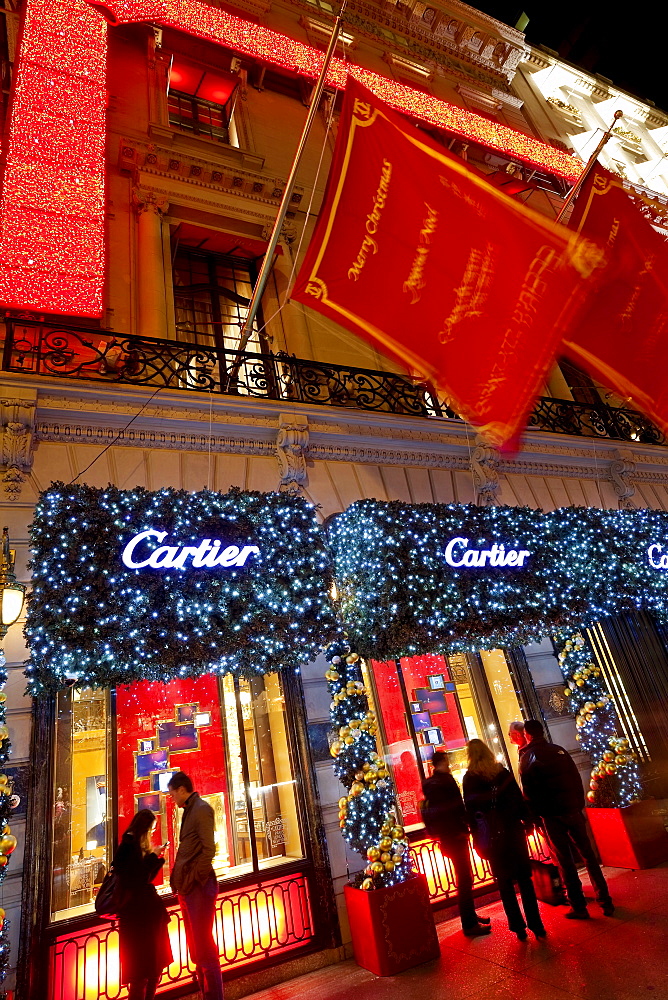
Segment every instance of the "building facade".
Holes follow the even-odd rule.
[[[290,284],[317,218],[335,140],[340,91],[329,86],[300,172],[260,314],[243,356],[235,351],[313,86],[307,57],[325,46],[333,8],[325,0],[184,5],[181,21],[166,3],[109,28],[118,13],[72,0],[58,12],[31,1],[19,12],[4,8],[5,65],[15,84],[0,234],[4,341],[2,385],[2,504],[22,581],[30,583],[29,529],[40,493],[55,482],[133,490],[296,492],[314,505],[321,524],[359,500],[543,508],[668,509],[668,447],[659,431],[606,390],[566,364],[552,371],[518,455],[502,458],[425,386],[343,329],[288,301]],[[18,997],[121,998],[115,930],[96,919],[91,903],[115,841],[134,809],[148,804],[161,814],[162,838],[176,842],[179,826],[165,799],[164,779],[177,764],[191,770],[218,813],[219,937],[223,969],[237,995],[344,956],[350,946],[342,887],[363,865],[341,839],[338,814],[340,790],[331,766],[324,656],[291,672],[234,680],[231,676],[69,688],[34,699],[24,693],[26,649],[19,622],[6,636],[8,711],[17,802],[12,827],[20,842],[0,891],[9,922]],[[416,114],[431,136],[547,215],[555,216],[575,171],[570,151],[583,158],[618,106],[628,115],[605,156],[651,204],[662,206],[668,191],[663,165],[667,116],[525,44],[522,34],[460,3],[355,3],[349,6],[336,66],[360,73],[403,112]],[[412,658],[391,666],[364,649],[382,744],[398,789],[399,808],[437,903],[452,896],[451,876],[421,832],[417,804],[428,745],[447,745],[457,767],[469,736],[487,736],[512,766],[516,761],[505,737],[509,721],[541,712],[552,736],[587,770],[551,641],[539,644]],[[595,652],[613,680],[634,741],[655,762],[665,753],[667,725],[640,679],[659,675],[668,660],[664,630],[647,615],[611,619],[591,632]],[[175,959],[160,992],[185,990],[191,978],[177,906],[170,898]],[[62,116],[39,117],[54,95]],[[39,156],[24,146],[40,134]],[[71,62],[57,48],[64,32]]]

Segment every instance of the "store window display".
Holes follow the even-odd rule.
[[[124,829],[138,809],[152,809],[157,820],[153,836],[156,845],[169,841],[165,867],[156,882],[159,892],[169,893],[169,875],[179,844],[180,814],[169,797],[167,786],[173,772],[184,771],[190,775],[198,792],[213,808],[216,821],[216,854],[212,863],[219,881],[269,868],[303,857],[298,791],[281,677],[276,674],[249,680],[208,675],[163,683],[141,682],[119,687],[113,692],[69,690],[58,694],[53,822],[52,919],[61,919],[91,911],[94,897],[110,863],[118,831]]]
[[[520,699],[508,659],[503,649],[475,653],[459,653],[446,656],[431,654],[402,658],[396,661],[369,661],[368,677],[373,689],[383,742],[379,749],[385,756],[393,775],[404,826],[409,829],[421,825],[419,809],[422,781],[430,774],[430,762],[436,749],[447,753],[451,772],[460,785],[467,767],[466,743],[476,737],[487,742],[500,762],[506,763],[508,754],[506,734],[510,720],[522,717]]]

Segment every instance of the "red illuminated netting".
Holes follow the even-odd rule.
[[[104,239],[106,27],[98,15],[81,2],[70,0],[54,5],[43,0],[27,0],[9,134],[3,194],[0,204],[0,300],[4,305],[79,315],[101,315],[105,257]]]
[[[0,208],[0,304],[66,314],[97,316],[101,315],[105,257],[104,232],[104,188],[106,24],[81,0],[63,0],[56,5],[46,0],[27,0],[7,152],[4,190]],[[569,155],[522,134],[362,68],[335,59],[329,77],[330,84],[343,89],[348,72],[397,110],[572,181],[582,166]],[[113,0],[109,5],[120,22],[145,21],[170,26],[310,77],[316,77],[324,55],[318,50],[195,0]]]

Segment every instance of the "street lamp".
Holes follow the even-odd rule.
[[[1,593],[0,618],[0,640],[6,636],[9,627],[16,622],[22,612],[25,596],[25,586],[17,582],[14,571],[16,551],[9,548],[9,542],[8,527],[3,527],[0,555],[0,587]]]

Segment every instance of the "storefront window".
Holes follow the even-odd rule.
[[[234,877],[303,857],[297,790],[281,677],[274,675],[245,680],[207,676],[164,683],[140,682],[115,689],[115,711],[111,713],[109,693],[91,691],[62,693],[58,697],[52,912],[54,920],[91,910],[96,893],[113,855],[114,829],[119,839],[137,810],[149,807],[157,816],[154,845],[169,841],[165,865],[155,884],[160,892],[169,893],[169,876],[178,848],[182,811],[175,807],[166,789],[170,778],[179,769],[188,774],[200,795],[213,806],[216,822],[216,854],[212,864],[219,879]],[[115,802],[110,795],[112,764],[116,789]]]
[[[109,791],[110,729],[109,694],[99,689],[66,690],[58,695],[56,706],[56,762],[54,779],[52,892],[51,908],[54,918],[70,917],[89,911],[96,891],[103,879],[109,863],[112,823]]]
[[[452,774],[460,784],[466,769],[466,743],[473,738],[484,739],[504,765],[512,759],[506,744],[506,734],[509,722],[523,717],[506,655],[501,649],[473,654],[454,654],[448,657],[431,654],[383,662],[370,660],[370,670],[384,744],[382,750],[391,768],[404,825],[409,828],[420,823],[419,807],[422,779],[429,775],[429,762],[436,748],[448,752]]]

